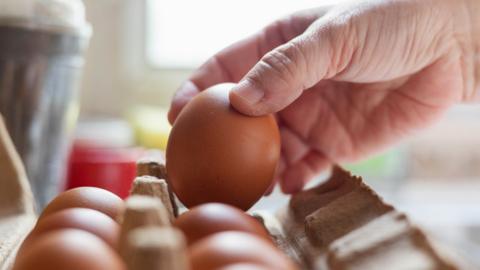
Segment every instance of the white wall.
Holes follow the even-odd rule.
[[[191,70],[163,70],[153,69],[147,66],[144,59],[144,0],[84,0],[87,10],[87,18],[93,27],[93,35],[86,57],[86,63],[82,88],[80,96],[82,107],[81,115],[101,114],[106,115],[120,115],[130,106],[136,104],[145,104],[163,106],[168,106],[172,93],[189,74]]]

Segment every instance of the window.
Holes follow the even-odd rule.
[[[147,62],[154,67],[171,68],[190,68],[200,64],[217,51],[242,38],[257,31],[269,23],[282,16],[302,9],[342,2],[342,0],[246,0],[239,1],[224,0],[147,0],[147,33],[146,52]]]

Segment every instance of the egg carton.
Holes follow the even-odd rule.
[[[266,228],[277,247],[298,264],[300,269],[313,270],[374,270],[378,269],[401,270],[442,270],[477,269],[452,250],[431,238],[421,229],[409,221],[408,217],[386,202],[358,177],[336,165],[328,179],[318,186],[293,195],[288,204],[276,213],[265,211],[254,211],[250,214],[254,217]],[[167,182],[163,179],[167,178],[164,162],[158,158],[148,158],[140,161],[137,165],[138,176],[134,182],[132,194],[154,196],[159,198],[170,213],[168,216],[173,219],[180,213],[188,210],[181,205],[172,192],[168,189]]]
[[[36,217],[33,206],[33,197],[22,162],[8,134],[1,115],[0,116],[0,270],[8,270],[13,262],[16,251],[24,238],[33,227],[36,221]]]
[[[329,179],[318,186],[292,196],[288,204],[276,213],[257,211],[251,213],[268,231],[277,246],[299,265],[299,269],[339,270],[374,269],[420,269],[425,270],[476,269],[433,240],[423,231],[409,221],[407,217],[385,202],[369,187],[361,179],[336,166]],[[129,269],[155,269],[184,270],[188,269],[188,260],[182,234],[168,226],[172,220],[187,209],[181,206],[165,181],[167,177],[163,161],[157,155],[138,161],[137,172],[138,176],[135,180],[131,192],[132,196],[126,200],[125,212],[119,221],[121,225],[119,253],[126,261]],[[11,268],[17,249],[24,238],[33,227],[37,218],[34,212],[32,195],[23,166],[0,118],[0,270],[7,270]]]
[[[410,222],[407,216],[385,202],[359,177],[355,176],[339,167],[335,167],[329,179],[316,187],[301,192],[291,197],[289,204],[274,215],[267,212],[254,212],[253,216],[263,223],[279,247],[299,264],[302,269],[317,270],[352,270],[363,269],[374,270],[378,269],[401,270],[411,269],[436,270],[477,269],[451,250],[426,234],[423,230]]]

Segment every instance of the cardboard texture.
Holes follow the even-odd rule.
[[[14,146],[6,128],[2,117],[0,114],[0,270],[6,270],[10,268],[17,248],[25,236],[32,228],[36,220],[34,209],[33,197],[29,185],[25,171],[19,156]]]

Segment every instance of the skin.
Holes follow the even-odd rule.
[[[173,98],[169,115],[171,124],[186,103],[200,91],[220,82],[239,82],[230,94],[230,101],[237,110],[250,116],[276,113],[282,137],[282,157],[278,170],[277,177],[285,193],[293,193],[302,189],[305,183],[318,173],[335,163],[364,158],[435,122],[451,105],[477,100],[480,78],[480,0],[376,0],[304,11],[276,21],[258,33],[219,52],[193,73],[189,80],[182,85]]]

